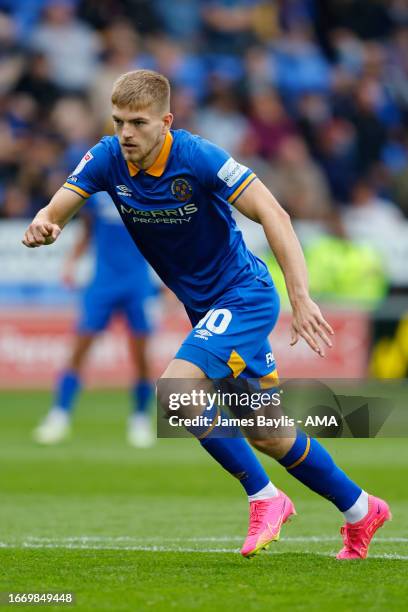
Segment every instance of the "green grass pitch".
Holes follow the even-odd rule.
[[[126,391],[88,392],[83,395],[75,418],[73,439],[59,447],[46,448],[36,446],[30,439],[31,430],[48,407],[48,393],[22,392],[0,393],[0,592],[75,592],[74,611],[195,610],[407,610],[408,602],[408,445],[405,439],[336,440],[326,443],[336,459],[364,488],[389,500],[394,518],[381,529],[370,550],[371,558],[363,562],[338,562],[332,558],[341,545],[339,530],[342,518],[332,505],[316,496],[286,474],[278,464],[263,458],[273,481],[293,498],[299,515],[282,530],[281,541],[249,562],[237,554],[247,528],[247,502],[239,484],[210,459],[193,440],[161,440],[154,449],[144,451],[127,448],[124,438],[128,403]]]

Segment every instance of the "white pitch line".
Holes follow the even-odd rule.
[[[94,542],[98,543],[145,543],[154,541],[175,543],[180,542],[182,543],[189,542],[197,543],[202,542],[241,542],[244,536],[230,536],[186,537],[171,537],[163,538],[159,536],[145,537],[119,536],[74,536],[59,538],[54,538],[29,536],[25,538],[25,542],[56,543],[90,543]],[[281,537],[279,541],[290,542],[305,542],[316,543],[341,541],[341,536],[298,536],[292,537]],[[381,543],[408,543],[408,537],[377,537],[374,542]]]
[[[23,542],[21,546],[27,549],[52,549],[87,550],[124,551],[147,552],[167,552],[190,553],[235,554],[239,553],[239,549],[213,548],[204,548],[199,549],[184,547],[146,546],[125,546],[103,545],[90,545],[70,543],[63,544],[61,543],[45,543]],[[399,560],[408,561],[408,555],[400,555],[392,553],[378,554],[370,555],[370,559],[376,559]],[[336,552],[307,551],[299,551],[300,554],[315,555],[334,558]],[[8,543],[0,542],[0,548],[15,548],[18,546]],[[271,555],[282,555],[290,553],[290,551],[278,550],[280,551],[273,551]]]

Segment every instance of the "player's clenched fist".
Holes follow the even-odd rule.
[[[34,220],[30,225],[26,231],[22,242],[26,247],[33,248],[52,244],[58,237],[61,232],[61,228],[56,224],[37,220]]]

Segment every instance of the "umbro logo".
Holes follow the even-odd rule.
[[[201,339],[208,340],[208,337],[212,336],[212,333],[206,329],[199,329],[195,331],[194,337],[203,338]]]
[[[125,185],[121,184],[123,185],[118,185],[116,186],[117,192],[118,195],[130,197],[133,195],[132,191]]]

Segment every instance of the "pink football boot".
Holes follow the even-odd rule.
[[[271,541],[278,541],[282,525],[288,520],[291,515],[295,515],[296,513],[293,503],[283,492],[278,491],[278,495],[269,499],[250,502],[250,508],[249,527],[247,537],[241,550],[241,554],[246,558],[250,558],[256,555],[260,550],[267,548]]]
[[[340,530],[343,538],[344,546],[335,558],[339,559],[365,559],[367,555],[370,542],[376,532],[387,520],[391,520],[392,516],[388,504],[379,498],[369,495],[368,504],[368,512],[366,516],[356,523],[346,523]]]

